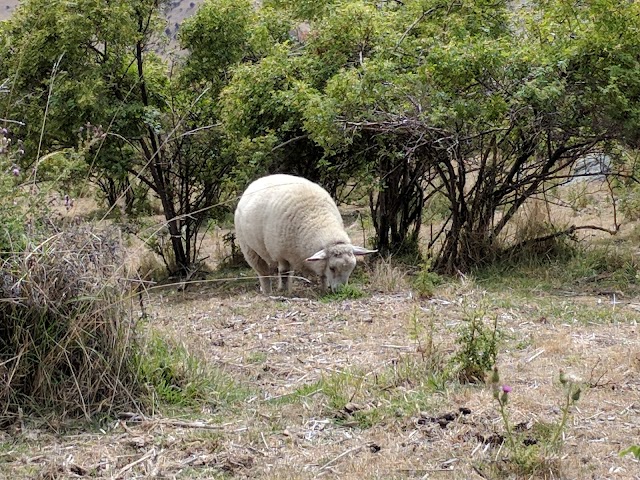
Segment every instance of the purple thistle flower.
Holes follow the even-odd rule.
[[[503,385],[502,387],[502,391],[506,394],[510,393],[512,391],[512,387],[511,387],[508,385]]]

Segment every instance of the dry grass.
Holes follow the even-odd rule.
[[[400,265],[396,265],[391,258],[376,260],[369,269],[368,282],[368,286],[375,291],[391,293],[394,292],[406,291],[409,287],[409,283],[407,268]]]
[[[640,478],[640,464],[630,457],[620,458],[617,453],[637,437],[640,415],[640,345],[637,328],[637,302],[614,305],[595,297],[514,299],[507,293],[485,293],[469,282],[461,287],[442,289],[434,299],[417,301],[406,291],[396,294],[373,294],[370,298],[327,304],[311,300],[276,301],[257,295],[252,287],[231,296],[205,286],[184,292],[164,291],[148,298],[153,330],[183,341],[254,393],[218,412],[205,408],[182,423],[160,417],[141,421],[115,421],[106,432],[55,437],[29,428],[4,447],[2,473],[11,471],[14,478],[30,478],[30,472],[56,472],[60,479],[81,472],[103,478],[209,478],[224,474],[234,478],[280,479],[285,478],[471,478],[492,477],[487,466],[503,463],[504,450],[489,441],[504,430],[489,389],[446,382],[442,390],[428,385],[421,366],[425,361],[410,333],[409,319],[417,308],[420,321],[436,320],[435,343],[444,356],[455,351],[456,332],[465,309],[480,302],[491,305],[491,314],[498,315],[500,327],[511,337],[500,349],[499,362],[502,378],[514,388],[510,406],[513,423],[557,422],[562,398],[557,385],[557,372],[562,367],[592,383],[570,418],[561,455],[550,459],[554,473],[532,478]],[[592,311],[617,309],[613,322],[605,324],[584,322],[565,313],[579,308]],[[443,428],[429,418],[456,411],[463,406],[471,413],[456,417]],[[346,399],[356,406],[350,414],[343,404]]]
[[[107,414],[115,410],[135,408],[139,395],[131,351],[135,348],[134,325],[130,304],[125,297],[125,287],[118,272],[122,265],[121,246],[117,232],[97,232],[87,227],[71,227],[63,231],[48,229],[36,234],[32,233],[23,250],[4,255],[0,268],[2,302],[0,302],[0,398],[1,402],[0,419],[6,425],[34,413],[43,416],[52,415],[57,420],[80,415],[90,418],[98,413]]]
[[[619,457],[619,452],[637,440],[640,429],[640,297],[596,295],[597,285],[576,284],[570,289],[544,289],[535,280],[482,283],[469,276],[437,287],[432,298],[418,298],[409,289],[405,273],[388,261],[372,265],[359,264],[353,279],[369,295],[363,299],[323,302],[309,286],[297,282],[291,299],[266,298],[258,294],[257,281],[195,284],[181,291],[172,287],[150,290],[145,298],[149,330],[183,344],[234,380],[243,394],[225,401],[204,401],[196,407],[149,417],[125,416],[102,426],[104,431],[86,431],[55,435],[27,423],[20,431],[0,438],[0,478],[115,478],[406,479],[540,478],[559,479],[640,479],[640,463],[631,456]],[[582,378],[586,386],[565,430],[562,449],[530,460],[536,469],[520,474],[503,441],[504,426],[489,387],[459,384],[447,371],[447,361],[458,349],[458,331],[468,310],[476,308],[485,311],[487,318],[496,318],[505,338],[499,347],[498,360],[502,381],[511,385],[509,412],[513,423],[521,425],[522,434],[542,444],[546,438],[541,429],[560,421],[563,398],[557,375],[561,368]],[[227,254],[211,243],[208,251]]]

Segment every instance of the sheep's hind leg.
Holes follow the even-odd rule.
[[[250,266],[255,270],[259,277],[261,292],[265,295],[272,295],[272,285],[271,281],[272,271],[267,263],[253,250],[246,251],[245,257]]]
[[[283,261],[278,263],[279,285],[279,289],[282,290],[288,294],[290,294],[291,290],[291,276],[293,272],[291,269],[289,262]]]

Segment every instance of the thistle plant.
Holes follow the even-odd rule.
[[[579,401],[582,391],[581,381],[577,378],[560,370],[559,377],[559,381],[564,391],[564,401],[561,407],[562,415],[560,422],[553,428],[551,437],[547,448],[557,452],[562,447],[562,433],[564,432],[571,408]],[[500,412],[505,428],[505,438],[512,452],[516,452],[518,445],[516,441],[508,414],[507,407],[512,389],[509,385],[501,384],[498,368],[494,366],[490,381],[494,399],[498,402]]]
[[[494,399],[498,402],[499,408],[504,425],[508,444],[512,451],[516,451],[516,445],[506,407],[509,399],[509,394],[513,389],[507,385],[500,385],[500,378],[498,368],[494,366],[490,380]]]
[[[574,375],[567,374],[562,370],[560,370],[559,377],[559,381],[564,390],[564,403],[562,407],[562,418],[555,431],[551,441],[551,447],[554,449],[559,450],[561,446],[561,436],[566,424],[571,407],[575,405],[579,401],[582,390],[580,380],[573,376]]]

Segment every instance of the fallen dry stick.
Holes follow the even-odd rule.
[[[319,468],[318,473],[322,472],[325,469],[332,465],[345,456],[358,451],[365,447],[361,446],[359,446],[350,449],[342,453],[333,459],[329,461]]]
[[[137,465],[145,461],[155,455],[156,455],[156,450],[153,446],[150,450],[141,457],[133,462],[132,462],[124,467],[117,473],[116,478],[120,478],[123,474]]]

